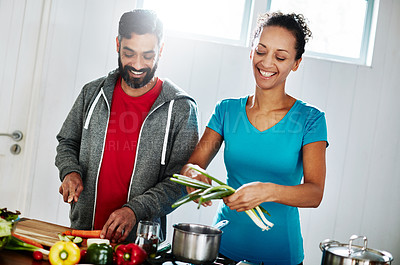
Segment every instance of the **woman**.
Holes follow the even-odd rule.
[[[302,235],[301,234],[298,207],[318,207],[323,197],[326,170],[325,159],[325,152],[328,145],[325,115],[318,109],[288,95],[285,90],[286,79],[290,72],[297,70],[302,59],[305,44],[312,35],[302,15],[275,13],[260,16],[253,40],[251,59],[256,85],[254,94],[241,98],[224,100],[218,103],[201,139],[186,165],[182,169],[181,174],[210,183],[209,179],[201,175],[189,166],[198,166],[205,169],[218,151],[223,141],[225,141],[224,159],[227,172],[227,184],[238,190],[230,196],[225,197],[218,210],[214,222],[226,219],[230,222],[224,229],[220,250],[221,254],[236,261],[245,260],[256,263],[273,264],[301,264],[304,258]],[[263,231],[243,212],[261,204],[271,215],[268,219],[275,225],[268,231]],[[194,191],[188,187],[188,192]]]

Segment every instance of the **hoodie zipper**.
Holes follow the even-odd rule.
[[[171,100],[169,104],[167,120],[166,128],[164,137],[164,141],[163,146],[161,160],[161,165],[165,165],[166,151],[168,142],[171,119],[173,106],[174,104],[174,100]]]
[[[137,160],[139,147],[140,145],[143,127],[149,116],[166,103],[167,102],[165,102],[153,109],[146,117],[141,126],[137,143],[135,158],[134,167],[132,172],[131,177],[127,199],[127,203],[128,202],[130,197],[131,191],[131,186],[133,181],[133,177],[135,173],[136,169]],[[172,101],[169,101],[169,107],[168,112],[166,129],[163,146],[162,155],[162,159],[161,163],[163,166],[163,158],[164,160],[164,165],[165,163],[165,156],[168,139],[170,123],[171,118],[172,114],[172,109],[174,102],[174,100],[170,100]]]

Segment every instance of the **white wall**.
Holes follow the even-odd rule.
[[[287,87],[290,94],[319,107],[326,112],[330,145],[327,152],[327,175],[325,195],[321,206],[316,209],[302,209],[301,214],[306,256],[305,264],[319,264],[322,254],[317,245],[328,237],[345,243],[353,233],[368,236],[369,247],[387,250],[400,260],[400,141],[400,120],[398,106],[400,75],[400,20],[400,0],[381,0],[380,4],[373,61],[371,67],[360,66],[305,57],[300,69],[289,77]],[[43,71],[40,81],[39,101],[36,107],[36,126],[30,126],[37,136],[34,140],[37,148],[33,158],[34,164],[28,178],[32,185],[27,191],[28,203],[24,214],[30,217],[68,225],[68,206],[62,202],[58,189],[60,183],[54,161],[56,141],[55,137],[75,98],[83,85],[117,67],[117,56],[115,50],[115,39],[119,17],[125,11],[135,6],[135,1],[53,0],[48,11],[43,13],[48,20],[43,58]],[[189,92],[198,101],[202,128],[203,129],[216,102],[222,98],[252,93],[254,87],[250,65],[248,48],[167,37],[166,44],[158,73],[162,77],[167,77]],[[210,224],[215,210],[215,206],[198,210],[194,204],[182,206],[169,217],[170,225],[177,222],[194,222]],[[209,168],[209,172],[222,178],[225,173],[222,154],[218,155]],[[400,264],[397,260],[392,264]]]

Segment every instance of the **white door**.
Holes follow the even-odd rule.
[[[38,58],[40,51],[40,31],[44,6],[43,1],[19,0],[12,1],[8,0],[0,0],[0,121],[0,207],[6,207],[12,210],[25,210],[30,178],[29,169],[33,163],[34,145],[35,141],[30,129],[35,121],[35,107],[38,102],[38,71],[41,67]],[[14,138],[9,135],[18,130],[23,134],[22,140],[17,141],[17,133]]]
[[[114,48],[119,18],[124,11],[131,10],[135,5],[135,1],[129,0],[114,1],[48,0],[0,0],[0,133],[11,133],[16,130],[21,130],[25,137],[17,143],[10,137],[0,135],[0,207],[20,210],[23,216],[69,226],[69,205],[63,202],[62,197],[58,192],[60,182],[57,169],[54,164],[55,150],[57,145],[56,136],[77,95],[84,84],[106,74],[117,66],[117,55]],[[20,154],[14,155],[9,152],[12,144],[19,144],[21,148]]]

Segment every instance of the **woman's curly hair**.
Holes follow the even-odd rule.
[[[293,33],[296,39],[296,60],[301,58],[305,50],[305,45],[312,36],[312,33],[307,24],[305,17],[301,14],[289,13],[291,14],[284,14],[281,12],[273,12],[271,13],[267,13],[260,15],[257,21],[257,25],[252,38],[252,46],[255,46],[255,41],[259,38],[264,27],[269,26],[278,26],[286,29]]]

